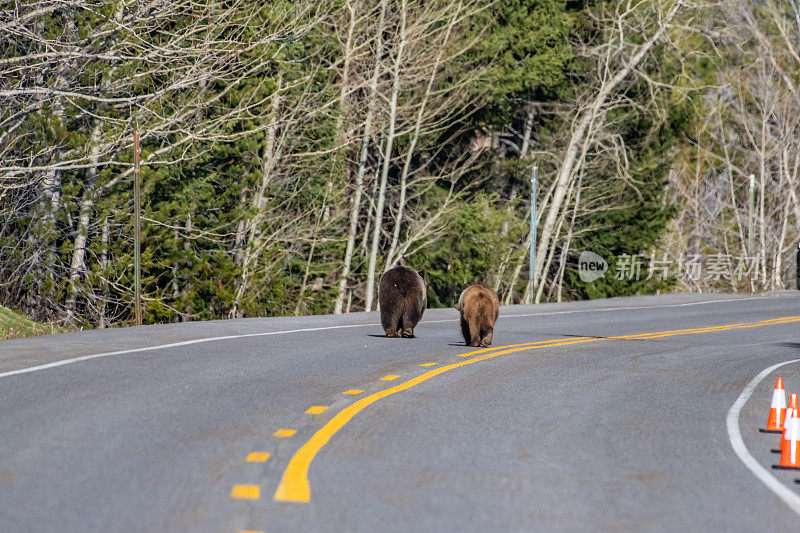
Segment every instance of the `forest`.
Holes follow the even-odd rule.
[[[752,292],[794,288],[794,256],[800,234],[800,9],[794,0],[619,0],[139,0],[0,0],[0,304],[39,321],[83,329],[132,324],[134,304],[134,130],[141,136],[141,272],[144,323],[375,310],[381,274],[400,263],[426,272],[429,307],[453,306],[464,283],[480,283],[497,290],[503,305],[682,291]],[[608,261],[608,274],[591,282],[580,279],[579,255],[588,250]],[[532,176],[536,167],[536,236],[531,239]],[[536,258],[532,273],[528,263],[532,244]]]

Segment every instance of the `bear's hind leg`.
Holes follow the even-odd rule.
[[[406,302],[404,311],[402,317],[403,326],[401,328],[402,336],[408,338],[414,338],[414,329],[416,325],[421,317],[419,312],[415,307],[412,302]]]
[[[382,307],[381,312],[382,324],[387,338],[398,338],[402,332],[402,310],[397,308],[384,310]],[[398,322],[400,322],[399,328],[398,326]]]
[[[471,336],[470,347],[481,347],[481,342],[480,331],[478,327],[473,327],[475,328],[471,328]]]
[[[410,328],[405,324],[403,316],[400,316],[397,327],[398,337],[408,337],[408,331],[412,328]],[[413,329],[411,335],[409,336],[413,336]]]
[[[481,346],[486,347],[490,346],[492,342],[493,334],[493,328],[489,327],[483,336],[481,343]]]
[[[462,316],[460,320],[462,333],[463,337],[464,337],[465,345],[469,346],[471,342],[471,337],[469,325],[468,321]]]

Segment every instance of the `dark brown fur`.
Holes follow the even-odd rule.
[[[496,292],[476,284],[465,289],[455,307],[461,314],[461,328],[466,344],[473,347],[486,347],[492,344],[493,329],[499,313],[499,300]]]
[[[384,274],[381,280],[379,288],[379,301],[382,325],[387,337],[414,337],[414,329],[421,318],[427,305],[425,282],[423,278],[423,274],[409,268],[399,266],[391,269]]]

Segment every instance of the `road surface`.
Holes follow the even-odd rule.
[[[800,472],[775,471],[777,436],[758,432],[766,422],[775,376],[783,376],[788,394],[800,388],[800,292],[751,297],[740,295],[669,295],[547,305],[502,307],[491,350],[464,347],[454,309],[428,309],[413,339],[384,339],[376,313],[290,318],[264,318],[90,331],[0,342],[0,532],[171,531],[677,531],[796,531],[800,518]]]

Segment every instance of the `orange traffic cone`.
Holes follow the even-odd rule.
[[[770,411],[766,429],[759,430],[762,432],[782,433],[783,424],[785,420],[786,408],[786,401],[782,377],[778,377],[774,388]]]
[[[800,469],[800,419],[796,416],[791,416],[788,423],[788,429],[789,437],[788,442],[783,447],[780,463],[779,465],[773,465],[773,468],[780,469]]]
[[[797,416],[793,409],[790,407],[787,408],[785,421],[783,433],[781,437],[779,448],[775,449],[771,449],[771,453],[782,453],[785,447],[789,441],[789,431],[788,431],[790,422],[793,417]]]
[[[799,417],[797,397],[797,394],[791,394],[790,397],[789,407],[787,408],[784,426],[783,434],[781,438],[780,445],[778,450],[772,450],[773,452],[782,453],[785,447],[789,442],[789,434],[790,422],[793,417]]]

